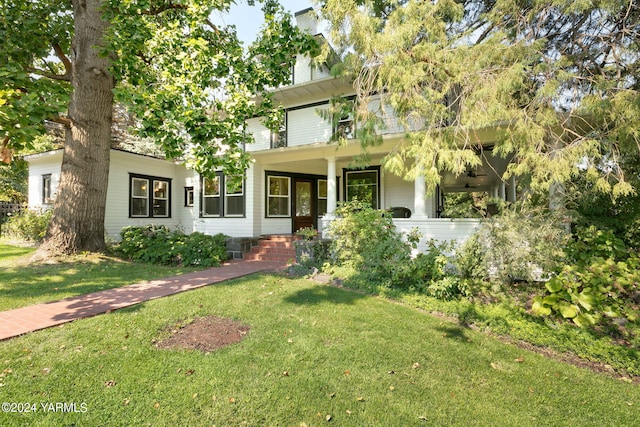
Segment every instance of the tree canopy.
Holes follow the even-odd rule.
[[[391,108],[408,129],[421,122],[420,131],[409,133],[400,146],[385,158],[385,166],[409,179],[423,173],[431,190],[439,183],[444,170],[460,175],[480,161],[481,142],[477,135],[484,129],[496,130],[493,152],[513,159],[504,178],[513,175],[528,181],[534,190],[547,190],[550,186],[572,180],[579,174],[587,175],[596,190],[618,197],[634,191],[627,176],[638,172],[623,169],[622,156],[640,151],[640,83],[637,78],[639,69],[640,10],[634,0],[606,0],[591,2],[563,0],[553,2],[508,0],[380,1],[326,0],[322,12],[331,25],[331,38],[344,60],[333,72],[354,79],[358,98],[358,117],[364,130],[359,136],[364,147],[380,142],[380,137],[365,130],[383,127],[381,112],[385,106]],[[368,112],[367,105],[374,94],[382,100],[381,111]]]
[[[49,0],[0,0],[0,36],[3,40],[0,59],[0,147],[3,161],[8,162],[16,150],[32,147],[34,138],[43,133],[45,120],[61,123],[67,128],[60,184],[50,228],[41,249],[58,252],[104,249],[104,213],[107,187],[114,103],[122,104],[137,119],[139,136],[152,138],[170,158],[182,160],[202,174],[212,174],[217,167],[229,175],[242,176],[250,163],[243,144],[252,142],[244,121],[249,117],[275,114],[268,90],[287,81],[296,54],[308,51],[317,45],[312,37],[297,30],[276,0],[246,1],[251,5],[261,4],[265,20],[257,41],[246,47],[239,41],[234,26],[215,25],[210,18],[213,12],[227,12],[236,2],[231,0],[75,0],[68,2]]]

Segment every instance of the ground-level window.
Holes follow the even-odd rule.
[[[215,176],[207,178],[202,177],[201,206],[201,216],[206,217],[240,217],[245,215],[245,209],[244,179],[240,178],[228,177],[218,171]]]
[[[130,217],[170,217],[170,195],[171,179],[165,178],[130,174]]]
[[[46,175],[42,175],[42,203],[45,204],[49,204],[53,202],[53,199],[51,189],[51,183],[52,181],[51,174],[44,174]]]
[[[318,187],[317,191],[318,197],[318,216],[321,217],[325,215],[327,211],[327,180],[320,179],[317,181]]]
[[[184,200],[185,207],[190,207],[194,206],[194,188],[192,187],[185,187],[185,202]]]
[[[379,208],[379,169],[365,169],[367,170],[351,171],[345,171],[345,195],[347,201],[357,200],[369,204],[375,209]]]
[[[267,217],[290,217],[290,196],[291,178],[284,176],[267,176]]]

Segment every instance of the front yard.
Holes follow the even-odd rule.
[[[4,402],[15,403],[24,413],[2,411],[0,425],[93,425],[403,425],[636,425],[640,394],[639,385],[572,366],[505,343],[486,334],[382,298],[281,275],[256,275],[145,303],[122,310],[0,342],[0,384]],[[209,352],[161,347],[161,341],[198,318],[211,315],[233,319],[249,328],[238,343]],[[24,412],[25,403],[35,404],[33,412]],[[35,267],[25,266],[20,269],[26,274]],[[10,270],[2,265],[0,275]],[[111,286],[120,279],[110,278]]]

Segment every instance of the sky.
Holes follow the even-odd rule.
[[[263,22],[262,13],[258,4],[252,7],[248,6],[245,0],[237,0],[238,4],[231,7],[231,12],[227,15],[223,15],[219,13],[214,14],[213,20],[217,23],[236,25],[239,38],[247,45],[254,40],[257,33]],[[297,12],[314,6],[311,0],[280,0],[280,4],[289,12],[293,15]]]

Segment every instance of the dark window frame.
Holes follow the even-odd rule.
[[[348,189],[349,187],[348,178],[350,174],[363,173],[372,172],[376,172],[377,178],[376,187],[376,195],[377,201],[376,206],[371,206],[375,209],[380,209],[381,203],[381,170],[380,166],[372,166],[367,168],[359,169],[343,169],[343,187],[344,201],[349,201],[349,194]]]
[[[223,172],[219,171],[215,174],[219,181],[218,196],[209,196],[219,198],[218,214],[210,214],[205,212],[205,193],[204,195],[205,181],[206,177],[200,176],[200,191],[199,198],[200,202],[199,217],[202,218],[246,218],[247,195],[246,188],[246,179],[242,179],[242,193],[239,195],[233,193],[227,194],[227,179]],[[229,214],[227,205],[231,203],[226,199],[229,197],[235,197],[242,198],[242,214]]]
[[[172,203],[172,178],[153,176],[133,173],[129,173],[129,218],[172,218],[172,211],[171,207]],[[147,193],[146,197],[147,203],[147,211],[145,215],[133,215],[133,198],[141,199],[144,197],[136,196],[134,198],[133,190],[133,183],[135,179],[140,180],[147,180]],[[166,188],[167,194],[165,198],[156,198],[154,194],[155,184],[157,182],[161,182],[166,183]],[[166,214],[158,215],[154,213],[154,204],[156,200],[166,200]]]
[[[51,191],[52,185],[52,174],[42,174],[42,204],[49,204],[53,203],[53,196]]]
[[[270,130],[270,148],[273,149],[280,148],[284,148],[288,146],[288,110],[283,110],[283,117],[281,125],[277,131]]]
[[[187,207],[192,207],[194,206],[195,198],[194,187],[192,186],[186,186],[188,187],[184,187],[184,206]]]

